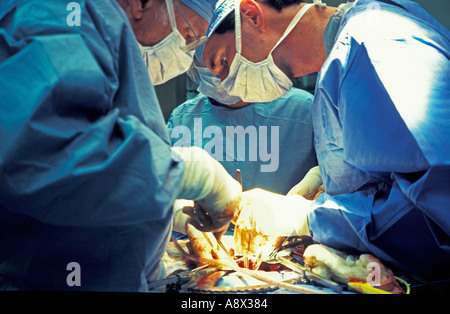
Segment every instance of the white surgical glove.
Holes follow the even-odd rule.
[[[226,258],[228,256],[218,246],[215,235],[209,232],[202,232],[198,230],[192,225],[188,223],[189,216],[183,212],[183,207],[191,207],[195,205],[193,200],[178,199],[174,201],[173,230],[187,235],[190,241],[192,248],[196,255],[203,258],[214,259]]]
[[[322,181],[319,166],[317,166],[310,169],[303,179],[288,192],[287,195],[300,195],[309,200],[313,200],[318,192],[321,185],[322,185]]]
[[[202,149],[197,147],[171,147],[175,158],[178,156],[184,161],[185,166],[185,170],[179,193],[177,198],[196,201],[193,205],[182,207],[182,212],[190,217],[184,216],[178,213],[178,218],[174,215],[174,225],[176,221],[177,228],[186,222],[191,224],[199,230],[212,232],[219,236],[225,232],[234,215],[235,211],[239,206],[242,190],[241,186],[225,169],[221,164]],[[178,203],[177,206],[180,207],[182,203]]]
[[[242,193],[241,210],[237,219],[235,230],[244,229],[252,229],[256,232],[264,235],[273,236],[283,236],[310,235],[309,227],[307,218],[310,206],[312,202],[298,195],[285,196],[257,188]]]
[[[194,205],[194,201],[190,200],[181,199],[177,199],[174,201],[173,208],[173,230],[180,233],[187,234],[187,222],[190,216],[189,216],[183,212],[183,208],[186,207],[193,207]]]

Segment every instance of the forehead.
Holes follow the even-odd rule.
[[[152,46],[157,44],[170,34],[172,30],[170,21],[170,17],[167,6],[163,4],[155,4],[147,9],[144,18],[145,19],[142,29],[145,35],[148,46]],[[194,36],[201,37],[205,35],[208,25],[208,23],[203,16],[188,6],[184,5],[180,2],[178,8],[177,6],[172,9],[174,14],[176,27],[180,33],[185,39],[187,45],[195,39]]]

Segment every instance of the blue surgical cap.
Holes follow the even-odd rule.
[[[235,8],[235,4],[236,0],[218,0],[217,3],[216,8],[214,9],[206,35],[209,38],[212,34],[222,22],[226,16],[232,12]]]
[[[215,8],[212,15],[206,35],[209,38],[216,29],[222,22],[227,15],[234,10],[235,6],[235,0],[218,0]],[[200,62],[204,63],[202,58],[204,49],[205,48],[205,44],[196,50],[195,56]]]
[[[209,23],[212,17],[213,13],[217,0],[181,0],[183,3],[192,9],[200,15]]]

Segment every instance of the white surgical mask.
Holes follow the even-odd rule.
[[[238,96],[245,102],[268,102],[273,101],[281,97],[291,88],[293,84],[290,78],[280,70],[273,60],[272,53],[276,48],[289,34],[294,28],[306,12],[313,4],[307,4],[299,11],[288,26],[285,32],[270,52],[269,56],[264,60],[257,63],[250,61],[241,55],[241,35],[240,0],[236,0],[235,12],[236,54],[230,67],[229,74],[226,79],[222,81],[223,88],[231,95]]]
[[[140,47],[153,85],[160,85],[175,77],[184,73],[189,69],[193,61],[195,51],[184,52],[183,49],[185,46],[185,40],[177,28],[176,25],[175,15],[173,5],[173,0],[166,0],[166,4],[168,11],[172,32],[157,44],[151,47]]]
[[[196,73],[196,80],[198,85],[199,85],[197,90],[208,97],[212,98],[224,105],[231,105],[235,104],[240,101],[240,97],[229,95],[222,86],[220,78],[214,74],[206,67],[202,67],[194,66],[194,70]]]

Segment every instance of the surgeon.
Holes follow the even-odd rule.
[[[217,0],[157,0],[153,1],[143,0],[117,0],[127,16],[137,40],[152,83],[156,85],[161,85],[173,78],[185,73],[192,66],[195,50],[205,42],[205,34]],[[203,218],[197,216],[200,210],[195,211],[191,199],[188,203],[184,200],[174,202],[174,230],[186,234],[188,222],[203,230],[204,226],[197,222]],[[193,221],[185,211],[194,217]],[[220,236],[221,232],[216,234]]]
[[[287,94],[274,101],[266,103],[245,103],[235,96],[230,96],[224,91],[219,79],[205,67],[200,65],[195,65],[189,74],[199,85],[199,94],[174,109],[168,121],[169,135],[174,146],[201,146],[221,163],[230,174],[234,175],[237,169],[241,170],[243,190],[248,190],[256,187],[260,187],[273,192],[285,194],[313,167],[317,166],[313,142],[312,124],[310,109],[313,97],[310,93],[293,87],[289,90]],[[300,144],[293,147],[292,143]]]
[[[205,41],[204,37],[217,0],[121,0],[117,0],[128,16],[132,28],[139,43],[153,85],[161,85],[169,80],[186,72],[190,67],[193,61],[195,49],[201,46]]]
[[[309,234],[315,241],[349,252],[371,252],[400,271],[432,279],[449,278],[450,270],[450,143],[450,80],[450,37],[449,32],[415,2],[402,0],[358,0],[333,9],[316,0],[314,5],[291,1],[232,0],[217,9],[207,34],[209,40],[204,49],[203,62],[220,78],[225,89],[232,95],[237,95],[245,101],[269,101],[286,93],[291,85],[288,79],[319,71],[312,110],[316,152],[325,191],[316,201],[310,201],[298,196],[283,196],[256,189],[243,194],[243,204],[253,203],[258,210],[254,213],[244,205],[239,219],[252,216],[263,233],[278,235]]]
[[[147,283],[161,276],[160,260],[170,236],[173,224],[186,224],[190,222],[202,229],[220,235],[227,228],[241,197],[241,186],[208,153],[199,148],[171,147],[163,117],[132,29],[121,7],[114,1],[77,1],[78,6],[68,1],[23,1],[5,0],[0,7],[0,268],[0,290],[147,291]],[[176,198],[195,200],[197,206],[174,218],[172,205]]]

